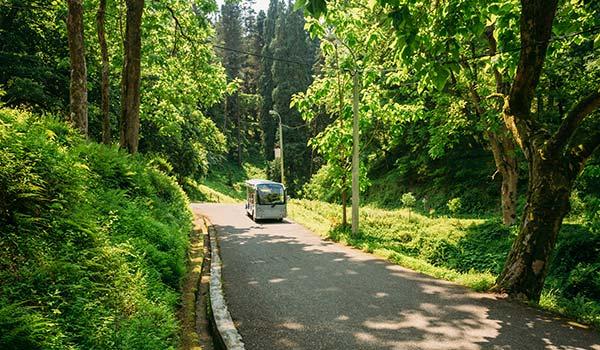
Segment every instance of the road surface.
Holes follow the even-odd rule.
[[[223,264],[224,288],[230,312],[248,350],[287,349],[560,349],[589,349],[600,350],[600,335],[596,332],[580,328],[546,313],[502,300],[497,300],[493,295],[475,293],[451,283],[434,279],[390,263],[367,253],[321,239],[301,226],[290,221],[255,223],[245,215],[242,205],[220,204],[193,204],[191,208],[209,217],[217,230]]]

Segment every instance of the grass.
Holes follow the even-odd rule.
[[[265,167],[262,162],[254,160],[249,160],[240,166],[227,162],[220,165],[211,170],[206,178],[200,183],[188,179],[185,187],[189,195],[191,200],[221,203],[239,203],[245,200],[246,196],[244,182],[249,179],[256,178],[266,178]]]
[[[202,217],[195,215],[193,233],[190,239],[190,246],[188,254],[187,269],[187,273],[183,281],[182,288],[182,297],[181,308],[178,313],[178,317],[181,325],[179,350],[202,350],[200,337],[196,329],[196,321],[199,316],[196,315],[196,296],[199,291],[201,274],[202,273],[204,254],[204,233],[205,227]],[[201,330],[206,333],[209,330]]]
[[[341,209],[338,205],[306,200],[292,200],[289,206],[289,214],[291,218],[323,237],[355,247],[417,271],[425,273],[434,277],[456,282],[480,291],[488,290],[496,279],[490,270],[499,268],[490,263],[484,254],[474,258],[482,261],[470,265],[470,269],[456,268],[465,262],[458,256],[452,256],[457,252],[451,251],[444,252],[444,247],[455,245],[464,245],[463,240],[469,231],[484,223],[484,220],[466,219],[432,219],[413,212],[409,221],[407,209],[386,210],[369,207],[361,208],[361,225],[363,229],[358,237],[352,237],[348,229],[342,227],[339,220]],[[455,259],[451,266],[445,263],[448,259]],[[493,247],[485,252],[491,255]],[[349,211],[348,220],[352,219]],[[498,246],[505,243],[498,241]]]
[[[288,212],[291,218],[322,237],[346,244],[376,255],[395,263],[419,272],[463,285],[478,291],[488,291],[500,272],[517,232],[517,227],[508,228],[502,225],[498,216],[493,214],[470,215],[464,212],[460,217],[428,216],[413,210],[409,216],[408,210],[388,205],[384,208],[367,205],[361,208],[361,231],[358,237],[352,237],[348,228],[341,225],[341,206],[320,201],[303,199],[289,201]],[[584,224],[576,218],[571,217],[563,223],[554,256],[539,305],[542,308],[600,328],[600,231]],[[206,199],[214,198],[218,201],[243,201],[244,195],[235,186],[235,181],[226,184],[227,177],[214,176],[204,181]],[[244,170],[232,171],[243,182]],[[351,213],[348,207],[348,220],[351,221]]]
[[[176,314],[179,307],[181,282],[186,270],[185,262],[191,225],[191,216],[186,195],[173,179],[154,168],[141,156],[131,156],[115,147],[109,147],[86,141],[72,128],[50,117],[43,117],[22,111],[3,108],[0,112],[0,311],[0,349],[175,349],[179,341],[179,325]]]
[[[432,218],[412,212],[409,221],[407,209],[389,210],[371,207],[361,208],[361,230],[358,237],[352,237],[348,228],[341,225],[341,206],[318,201],[292,200],[288,209],[291,218],[321,236],[372,253],[389,261],[428,275],[457,283],[482,292],[489,290],[500,272],[516,233],[516,228],[505,228],[496,218],[478,219],[467,219],[442,217]],[[600,303],[597,283],[599,279],[595,252],[600,245],[600,237],[580,225],[565,223],[559,237],[556,253],[539,305],[543,309],[563,315],[600,328]],[[350,209],[347,220],[351,220]]]

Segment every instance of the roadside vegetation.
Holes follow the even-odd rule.
[[[359,236],[353,238],[348,227],[340,226],[340,205],[308,200],[293,200],[289,208],[290,217],[324,238],[343,243],[380,256],[392,262],[435,277],[459,283],[478,291],[488,291],[501,271],[505,260],[517,233],[517,227],[505,227],[496,216],[475,219],[447,216],[429,216],[413,212],[409,215],[409,209],[384,209],[368,206],[361,209],[361,231]],[[540,302],[542,308],[574,318],[582,322],[600,327],[600,276],[596,271],[600,263],[600,233],[587,226],[567,221],[563,226]]]
[[[292,217],[322,236],[372,252],[400,264],[483,291],[491,289],[595,325],[600,325],[600,82],[600,1],[438,1],[270,0],[268,10],[256,12],[253,0],[216,2],[212,0],[126,1],[85,0],[38,2],[7,0],[0,3],[0,306],[0,348],[36,349],[173,348],[178,345],[176,314],[191,222],[187,201],[240,202],[246,197],[243,182],[250,178],[286,179]],[[351,206],[351,169],[360,169],[361,223],[353,236],[348,233],[344,208]],[[353,137],[360,134],[359,155],[353,158]]]
[[[265,165],[263,161],[259,160],[254,160],[243,163],[242,167],[232,162],[223,162],[211,168],[206,178],[199,182],[188,182],[188,191],[189,196],[192,201],[199,201],[223,203],[235,203],[244,201],[246,197],[246,190],[244,184],[246,180],[254,178],[266,178],[267,175],[264,169]]]
[[[499,216],[489,207],[493,204],[480,201],[476,204],[463,202],[453,191],[441,191],[427,198],[436,197],[434,201],[425,201],[408,192],[397,196],[396,203],[389,199],[391,189],[381,191],[379,186],[374,186],[378,191],[366,193],[368,201],[361,209],[361,228],[360,235],[353,237],[348,226],[341,225],[341,204],[309,199],[292,199],[288,205],[289,217],[323,238],[349,245],[384,258],[391,262],[431,276],[455,282],[481,292],[489,291],[503,267],[504,262],[518,231],[518,227],[503,225]],[[586,206],[579,198],[573,198],[574,208],[561,230],[551,266],[539,304],[541,308],[572,318],[580,322],[600,328],[600,273],[600,231],[591,211],[585,211]],[[231,163],[223,166],[235,181],[231,182],[222,174],[213,174],[200,186],[204,201],[230,203],[243,201],[245,197],[242,186],[244,179],[261,176],[259,164],[245,164],[243,168]],[[476,199],[478,188],[474,187],[466,195]]]
[[[141,156],[130,156],[120,149],[86,141],[72,128],[50,116],[41,117],[22,110],[0,109],[0,214],[0,349],[176,349],[178,342],[178,325],[176,314],[180,298],[180,282],[184,274],[191,220],[187,197],[173,179],[158,171]]]

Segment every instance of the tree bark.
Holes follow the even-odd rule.
[[[533,153],[533,157],[530,163],[527,202],[523,215],[519,234],[514,242],[503,271],[496,282],[495,290],[508,293],[513,298],[538,302],[548,269],[550,254],[555,245],[557,236],[563,220],[569,209],[569,196],[578,172],[574,172],[562,157],[552,158],[546,158],[538,153]]]
[[[122,93],[120,146],[126,149],[133,154],[137,152],[139,140],[140,118],[140,109],[141,61],[141,23],[144,4],[144,0],[126,0],[127,9],[124,48],[125,55],[121,88]]]
[[[343,189],[341,194],[342,208],[342,226],[345,227],[348,225],[347,222],[347,193],[345,189]],[[345,180],[344,183],[345,185]]]
[[[497,170],[500,174],[502,178],[501,191],[501,203],[503,224],[509,226],[515,224],[516,220],[517,203],[518,165],[515,149],[515,144],[509,134],[509,131],[502,124],[497,132],[489,131],[485,132],[491,148]],[[477,115],[482,116],[485,114],[482,106],[480,97],[474,84],[470,84],[469,88],[471,100],[474,105]],[[496,80],[501,82],[497,88],[501,90],[502,86],[501,79]]]
[[[105,31],[105,16],[106,0],[100,0],[100,1],[96,17],[97,31],[101,52],[102,70],[101,93],[102,124],[102,142],[107,145],[111,143],[110,123],[109,98],[109,59]]]
[[[553,137],[543,129],[531,110],[532,101],[542,70],[551,33],[553,19],[556,13],[557,0],[521,0],[522,9],[520,21],[521,49],[518,67],[509,95],[505,100],[503,115],[505,123],[522,149],[528,162],[529,173],[527,199],[519,233],[511,249],[502,272],[499,276],[493,289],[500,292],[507,292],[511,297],[538,302],[540,297],[549,264],[549,258],[554,247],[564,217],[569,209],[569,197],[575,180],[583,168],[586,158],[577,159],[567,152],[568,146],[560,147],[569,140],[585,116],[592,112],[587,106],[596,101],[592,99],[583,104],[579,103],[575,105],[574,112],[565,118],[562,125]]]
[[[514,142],[506,132],[505,128],[498,133],[489,132],[487,134],[494,158],[496,167],[502,178],[501,189],[501,197],[502,219],[504,225],[512,225],[516,223],[517,201],[518,167],[515,151],[515,146]]]
[[[71,68],[70,85],[70,120],[83,135],[87,137],[88,133],[87,89],[87,74],[85,56],[82,0],[68,0],[67,33]]]

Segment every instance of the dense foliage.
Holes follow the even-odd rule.
[[[176,347],[178,327],[175,314],[179,299],[178,287],[185,270],[185,255],[192,223],[186,196],[172,179],[149,165],[143,158],[129,156],[115,148],[84,141],[74,130],[52,117],[43,117],[23,111],[4,108],[0,110],[0,304],[0,348],[5,349],[167,349]]]
[[[140,142],[140,152],[154,154],[170,163],[171,174],[176,176],[181,184],[186,177],[198,179],[206,173],[208,164],[219,159],[225,150],[225,137],[206,115],[206,111],[223,98],[226,81],[224,71],[215,54],[210,42],[215,33],[207,17],[216,9],[213,1],[195,1],[193,6],[187,1],[177,0],[166,2],[146,1],[142,24]],[[65,18],[67,13],[66,3],[56,1],[40,4],[13,0],[0,3],[0,28],[3,34],[0,38],[1,53],[0,84],[6,92],[0,99],[10,106],[25,106],[39,112],[54,112],[64,120],[69,120],[69,64]],[[120,2],[108,1],[106,5],[106,33],[109,57],[110,105],[110,121],[112,142],[119,141],[120,87],[123,62],[123,36],[125,8]],[[88,76],[89,138],[101,141],[102,121],[100,106],[101,58],[96,26],[96,15],[99,0],[84,1],[84,30]]]
[[[279,145],[278,125],[280,116],[283,124],[286,184],[290,192],[296,194],[314,171],[313,153],[307,146],[308,139],[314,131],[314,126],[305,124],[297,111],[289,107],[292,94],[306,90],[312,79],[317,43],[309,38],[304,28],[304,18],[301,11],[294,10],[291,3],[287,4],[278,0],[271,0],[266,14],[262,11],[256,14],[252,8],[252,1],[226,2],[221,7],[220,16],[216,25],[219,42],[218,51],[227,73],[228,80],[235,88],[219,107],[211,109],[211,116],[221,130],[229,139],[228,147],[230,159],[236,159],[239,165],[250,159],[262,158],[273,161],[275,147]],[[268,168],[268,177],[281,179],[276,159]]]

